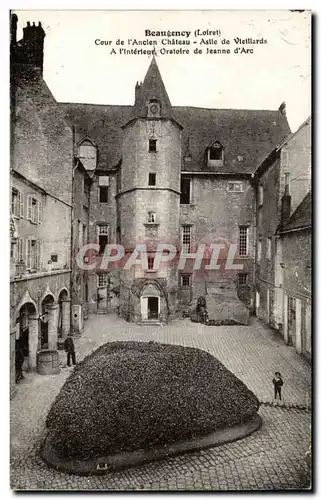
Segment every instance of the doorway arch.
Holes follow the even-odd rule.
[[[29,332],[30,320],[31,316],[36,316],[37,312],[35,305],[31,302],[26,302],[19,308],[16,323],[17,321],[16,338],[16,350],[21,350],[25,359],[29,357]],[[26,367],[28,364],[26,361]]]
[[[53,295],[49,294],[42,299],[41,305],[40,327],[39,332],[39,348],[44,349],[48,348],[49,342],[48,336],[49,324],[49,308],[55,303]]]
[[[141,317],[143,321],[150,320],[159,320],[160,315],[161,303],[161,298],[159,290],[154,284],[155,283],[151,283],[146,285],[143,289],[141,293],[140,299],[141,311]]]
[[[70,302],[69,293],[67,289],[63,288],[58,295],[58,304],[59,308],[58,315],[58,325],[57,329],[59,338],[65,337],[68,332],[69,334],[70,324],[70,304],[66,311],[66,302]],[[68,325],[65,325],[67,321]]]

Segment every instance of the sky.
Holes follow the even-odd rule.
[[[127,43],[128,39],[147,40],[158,40],[157,49],[190,49],[190,55],[158,54],[156,59],[172,105],[214,108],[261,109],[277,109],[282,102],[286,102],[287,116],[292,132],[311,114],[311,63],[310,12],[306,11],[302,13],[285,10],[275,11],[216,11],[145,11],[35,10],[23,11],[16,10],[18,17],[18,39],[22,38],[22,27],[29,21],[41,22],[46,32],[45,45],[44,78],[56,99],[62,102],[77,102],[103,104],[133,104],[135,82],[143,80],[151,60],[151,55],[122,55],[118,53],[119,48],[131,48]],[[192,45],[161,45],[160,40],[167,37],[145,37],[145,30],[158,31],[191,31],[189,38],[182,36],[180,40],[190,40]],[[256,45],[235,45],[234,38],[266,39],[268,43]],[[202,38],[222,42],[223,38],[230,40],[230,45],[210,46],[199,44]],[[207,48],[230,48],[232,54],[205,54]],[[219,31],[221,35],[193,36],[196,29]],[[234,54],[234,48],[239,47],[254,48],[254,54]],[[111,41],[112,45],[95,45],[97,39]],[[194,55],[193,50],[197,47],[203,49],[203,54]],[[115,45],[117,38],[126,42],[123,47]],[[136,48],[153,49],[151,45]],[[110,54],[113,46],[117,54]]]

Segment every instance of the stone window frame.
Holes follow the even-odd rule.
[[[246,286],[248,283],[248,273],[238,273],[237,278],[238,287],[239,286]],[[244,281],[244,282],[241,281],[245,280]]]
[[[181,175],[181,190],[180,201],[180,205],[190,205],[192,204],[193,188],[193,176]],[[189,181],[189,202],[187,203],[182,203],[182,182],[184,178],[184,180],[188,179]]]
[[[148,177],[148,186],[156,186],[156,184],[157,176],[155,172],[149,172]],[[153,181],[153,182],[150,181],[154,180]]]
[[[157,219],[156,212],[152,211],[148,211],[147,220],[147,224],[155,224],[157,223]]]
[[[105,245],[105,246],[109,243],[110,239],[110,231],[109,224],[103,223],[98,223],[96,224],[97,238],[97,244],[100,246],[99,251],[99,255],[102,255],[104,252],[105,247],[104,248],[102,251],[101,246],[99,242],[100,240],[100,236],[102,236],[107,237],[107,241]],[[102,232],[102,228],[106,228],[106,230]]]
[[[207,151],[207,165],[210,166],[223,166],[224,164],[225,154],[225,150],[224,146],[221,141],[217,140],[215,140],[208,146]],[[216,151],[220,150],[220,153],[219,158],[211,158],[211,153],[213,150]]]
[[[151,153],[157,153],[157,139],[153,138],[149,138],[148,141],[148,152]]]
[[[240,225],[239,228],[239,243],[238,248],[239,246],[239,252],[238,252],[240,257],[248,257],[249,253],[249,226],[247,225]]]
[[[97,288],[106,288],[108,284],[107,273],[101,273],[96,275],[97,277]],[[103,281],[101,284],[101,280]]]
[[[227,186],[227,191],[232,192],[244,192],[244,183],[241,181],[228,181]],[[236,186],[240,186],[240,188],[239,189],[235,189]],[[233,187],[233,188],[230,187],[234,186]]]
[[[183,253],[185,253],[186,249],[188,254],[191,250],[192,238],[192,225],[190,224],[183,224],[181,227],[181,237],[182,249]]]
[[[185,288],[190,288],[192,285],[192,273],[181,273],[180,275],[180,279],[181,287],[187,289]],[[187,280],[187,283],[183,281]]]

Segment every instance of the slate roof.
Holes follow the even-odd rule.
[[[175,120],[175,116],[173,112],[173,109],[164,84],[157,64],[154,55],[142,85],[136,84],[136,92],[135,105],[134,103],[132,118],[139,117],[145,118],[147,115],[147,104],[151,99],[155,99],[159,101],[161,105],[161,115],[163,118]]]
[[[200,172],[213,171],[213,168],[208,168],[205,159],[205,150],[213,140],[219,140],[224,146],[224,167],[215,167],[214,171],[228,173],[253,173],[262,160],[279,144],[289,135],[290,130],[286,117],[278,111],[236,110],[212,109],[174,106],[173,109],[176,120],[184,127],[182,133],[182,152],[183,160],[182,170],[192,172],[196,171]],[[121,127],[132,118],[133,106],[63,103],[59,104],[64,110],[67,119],[75,128],[75,141],[77,142],[88,135],[98,146],[98,169],[109,169],[118,164],[122,156],[122,139],[123,131]],[[188,142],[192,161],[184,161],[184,157],[188,148]],[[243,156],[243,161],[239,161],[239,156]]]
[[[312,203],[311,190],[302,201],[293,213],[286,225],[282,229],[279,233],[288,232],[306,227],[311,227],[312,211]]]
[[[122,136],[124,132],[121,127],[134,118],[146,117],[147,111],[147,103],[149,99],[156,98],[161,102],[161,109],[162,117],[176,121],[182,128],[182,170],[190,172],[208,172],[242,174],[252,174],[264,158],[291,133],[285,114],[279,110],[273,111],[221,109],[212,109],[193,107],[176,107],[171,104],[156,62],[153,58],[142,85],[136,85],[136,94],[134,106],[61,103],[66,115],[67,120],[75,127],[75,137],[76,143],[88,135],[98,146],[98,168],[103,170],[113,168],[120,162],[122,155]],[[224,163],[222,167],[207,167],[206,150],[213,141],[220,141],[224,147]],[[185,156],[189,152],[191,156],[191,161],[185,161]]]

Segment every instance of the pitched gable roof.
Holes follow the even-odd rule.
[[[305,196],[305,197],[300,204],[293,213],[289,220],[280,232],[281,234],[285,232],[289,232],[300,229],[307,228],[311,228],[312,210],[312,202],[311,191]]]

